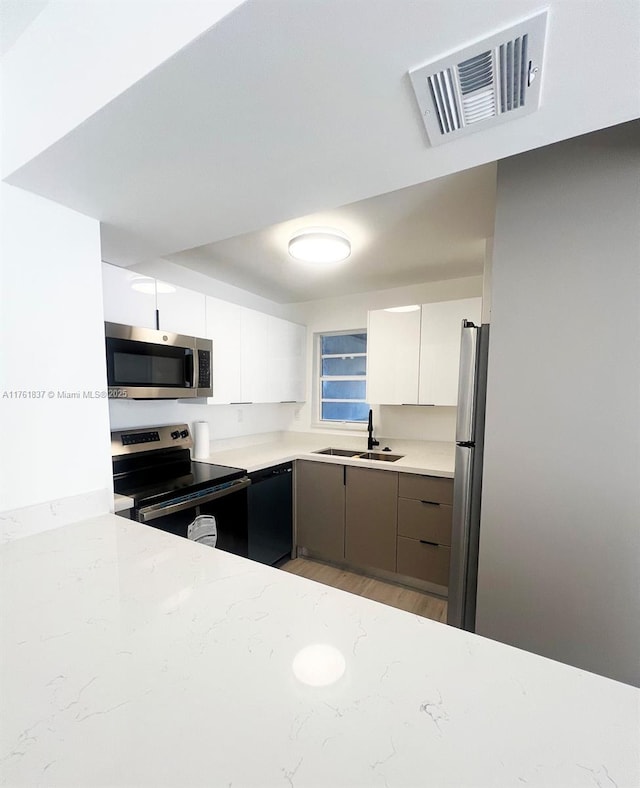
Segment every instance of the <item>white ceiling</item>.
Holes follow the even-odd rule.
[[[0,56],[4,55],[47,4],[48,0],[0,0]]]
[[[334,209],[320,212],[165,257],[173,262],[279,302],[293,302],[481,274],[485,255],[485,239],[493,234],[495,201],[496,165],[490,164]],[[352,245],[352,253],[348,260],[334,265],[317,265],[295,261],[287,253],[288,240],[298,231],[308,227],[327,227],[340,229],[348,235]]]
[[[499,30],[541,9],[539,0],[312,0],[250,0],[9,177],[8,181],[102,220],[103,258],[124,266],[208,245],[215,277],[284,299],[309,292],[309,284],[275,260],[267,244],[275,231],[256,233],[259,229],[419,184],[533,148],[640,116],[640,4],[635,0],[548,0],[549,18],[540,111],[433,149],[428,145],[406,72],[411,68]],[[412,261],[408,252],[397,266],[389,253],[392,218],[379,238],[381,248],[354,253],[353,275],[343,281],[350,289],[369,264],[374,281],[390,287],[396,273],[402,284],[421,266],[427,279],[440,258],[463,272],[476,266],[481,232],[464,237],[456,252],[447,256],[462,227],[449,215],[441,228],[425,214],[425,234],[413,244],[420,254]],[[484,226],[476,195],[469,207],[458,199],[458,209]],[[194,268],[202,265],[202,250],[178,256]],[[361,208],[350,206],[342,215],[356,222]],[[373,214],[393,201],[372,202]],[[425,204],[438,211],[426,188]],[[272,260],[271,268],[254,259]],[[425,252],[431,242],[438,253]]]

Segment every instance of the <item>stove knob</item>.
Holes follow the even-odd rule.
[[[178,431],[173,431],[172,433],[171,431],[171,436],[174,440],[180,437],[180,432]]]
[[[180,437],[185,438],[187,438],[189,434],[187,430],[182,430],[180,433]]]

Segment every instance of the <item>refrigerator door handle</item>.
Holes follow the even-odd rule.
[[[472,483],[473,447],[456,446],[455,455],[455,472],[453,498],[450,575],[448,598],[448,609],[447,624],[463,628],[467,587],[470,524],[471,516],[471,491]]]
[[[463,319],[461,334],[458,395],[456,429],[456,443],[472,443],[475,439],[475,413],[476,405],[475,400],[478,342],[478,328],[473,324]]]

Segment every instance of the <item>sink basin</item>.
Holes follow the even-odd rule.
[[[402,458],[405,455],[398,455],[385,452],[366,452],[362,453],[357,450],[349,450],[330,447],[325,449],[312,451],[312,453],[330,456],[344,457],[357,459],[376,460],[394,462]]]
[[[374,460],[379,460],[383,461],[394,462],[402,458],[405,455],[397,455],[385,452],[366,452],[361,454],[357,455],[359,459]]]
[[[350,450],[334,448],[325,448],[327,449],[313,451],[313,453],[324,455],[344,457],[348,457],[350,458],[359,456],[359,450]]]

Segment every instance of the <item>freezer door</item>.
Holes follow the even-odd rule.
[[[450,574],[449,578],[448,609],[447,623],[456,627],[465,628],[465,612],[468,591],[467,582],[469,567],[469,545],[471,521],[471,513],[474,447],[456,445],[454,487]]]
[[[461,334],[459,377],[456,430],[456,443],[472,443],[475,439],[475,402],[478,344],[478,328],[473,324],[463,319]]]

